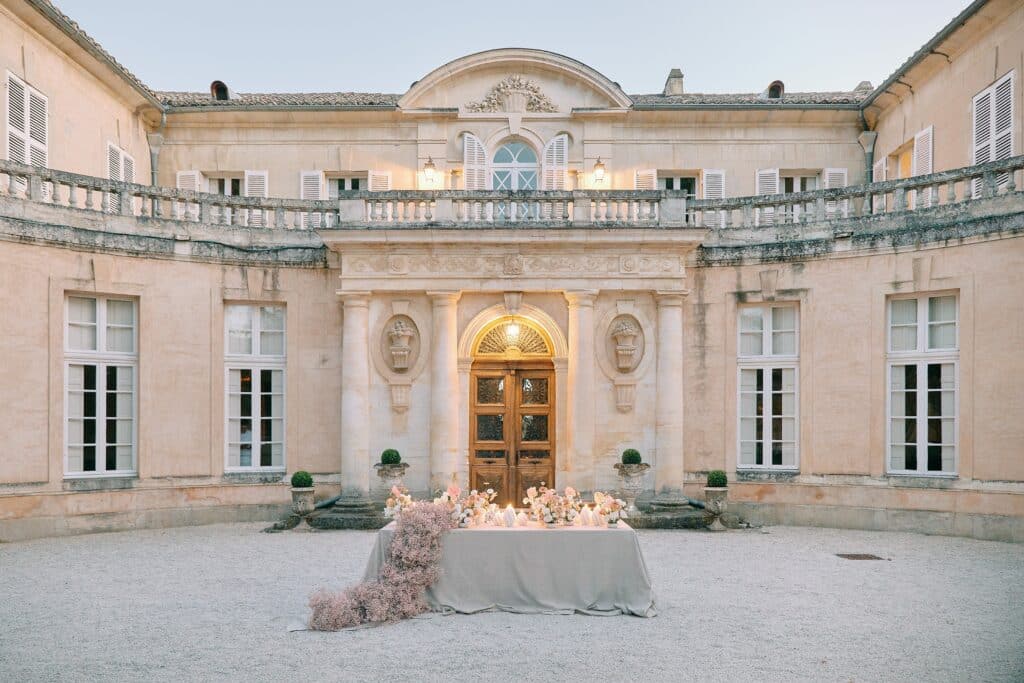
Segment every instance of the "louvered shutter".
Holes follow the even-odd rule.
[[[568,137],[565,133],[554,136],[545,146],[542,155],[542,169],[541,190],[565,190],[568,186],[567,178],[568,172]]]
[[[119,182],[123,181],[122,158],[120,150],[115,146],[108,144],[108,176],[110,180]],[[109,195],[109,211],[112,213],[119,213],[121,198],[119,193],[111,192]]]
[[[643,169],[635,171],[634,180],[634,189],[639,190],[654,190],[658,189],[657,169]]]
[[[8,160],[24,164],[28,163],[27,151],[28,147],[27,135],[26,104],[27,93],[24,85],[12,77],[8,77]]]
[[[48,166],[48,131],[47,100],[31,89],[28,94],[29,104],[29,123],[28,127],[29,149],[29,161],[31,165],[44,168]]]
[[[1013,71],[973,98],[972,128],[973,137],[972,152],[972,160],[974,164],[982,164],[1011,157],[1013,152],[1014,92]],[[972,196],[979,197],[982,191],[980,178],[972,181]],[[1009,173],[1000,173],[997,178],[997,182],[1000,186],[1009,182]]]
[[[702,191],[704,199],[723,199],[725,196],[725,171],[713,169],[702,169]],[[717,227],[724,224],[724,212],[708,212],[704,211],[704,225],[708,227]]]
[[[874,163],[873,167],[872,180],[875,183],[886,181],[886,158],[882,157],[881,159]],[[886,194],[874,194],[872,197],[872,213],[883,213],[885,209],[886,198]]]
[[[992,161],[1008,159],[1013,155],[1013,127],[1014,117],[1013,113],[1014,93],[1013,72],[996,84],[994,91],[993,134],[993,144],[994,152],[992,156]],[[998,185],[1005,185],[1009,180],[1009,173],[1000,173],[997,179]]]
[[[826,168],[823,172],[825,189],[844,187],[847,185],[847,169],[843,168]],[[844,200],[836,201],[834,200],[826,202],[826,217],[830,219],[838,217],[846,217],[848,213],[848,200]]]
[[[300,198],[306,200],[319,200],[324,198],[324,191],[325,177],[323,171],[302,171],[300,174]],[[303,226],[307,228],[316,228],[320,227],[321,219],[321,213],[314,213],[303,214]]]
[[[486,151],[482,142],[475,136],[466,132],[463,136],[463,164],[464,190],[488,190],[489,180]]]
[[[779,169],[761,169],[755,172],[755,194],[760,195],[775,195],[780,193]],[[755,221],[757,225],[772,225],[774,222],[774,207],[764,207],[757,210],[755,214]]]
[[[933,172],[932,160],[933,156],[933,144],[932,127],[930,126],[914,136],[914,148],[912,166],[912,176],[928,175]],[[926,190],[914,199],[917,207],[922,208],[927,208],[931,201],[930,192]]]
[[[135,183],[134,159],[128,155],[123,153],[122,159],[123,163],[123,181],[129,183]]]
[[[268,171],[251,171],[247,170],[244,174],[244,183],[243,192],[244,196],[249,197],[266,198],[268,195]],[[266,224],[264,211],[259,209],[248,210],[248,219],[247,224],[251,227],[261,227]]]
[[[201,173],[196,170],[190,170],[186,171],[178,171],[176,175],[176,188],[197,192],[202,191],[203,185],[203,178]],[[177,202],[176,217],[181,220],[198,220],[198,205],[194,203]]]
[[[390,191],[391,187],[391,171],[386,171],[369,170],[368,173],[367,189],[372,192],[381,191]]]

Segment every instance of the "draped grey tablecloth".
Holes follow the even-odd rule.
[[[427,592],[427,600],[434,611],[471,613],[494,609],[519,613],[614,615],[623,614],[651,617],[656,615],[652,587],[635,531],[620,521],[620,527],[611,529],[584,527],[545,528],[538,526],[508,528],[489,527],[452,530],[444,536],[440,579]],[[376,580],[395,532],[392,522],[379,532],[365,572],[364,580]]]

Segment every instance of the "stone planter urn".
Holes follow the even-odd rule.
[[[612,331],[612,335],[616,345],[616,361],[619,371],[627,371],[632,368],[637,350],[636,340],[640,331],[632,321],[624,319],[618,322]]]
[[[307,515],[313,511],[315,507],[314,495],[315,491],[315,487],[291,487],[293,510],[296,515],[303,517]]]
[[[403,478],[405,473],[409,467],[408,463],[401,462],[396,464],[387,464],[379,463],[374,465],[378,475],[385,483],[387,491],[390,491],[394,486],[401,487]]]
[[[395,371],[404,371],[408,369],[411,349],[411,341],[414,334],[413,328],[403,320],[400,319],[395,321],[388,333],[390,344],[390,351],[392,358],[392,366]]]
[[[711,531],[725,531],[726,527],[721,523],[721,517],[727,508],[727,501],[728,487],[704,487],[706,511],[713,516],[712,523],[707,527]]]
[[[635,504],[636,499],[643,489],[643,483],[646,472],[650,469],[650,465],[646,463],[616,463],[614,466],[618,473],[621,489],[627,505],[626,511],[628,515],[640,514]]]

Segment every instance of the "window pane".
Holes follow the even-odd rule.
[[[228,353],[235,354],[252,354],[252,346],[253,308],[249,306],[233,305],[225,307],[225,317],[228,330]]]
[[[795,330],[796,326],[796,309],[792,306],[787,306],[783,307],[772,307],[772,329],[775,331],[788,331]]]
[[[78,297],[68,297],[68,318],[69,322],[80,323],[96,323],[96,299],[92,298]]]
[[[952,349],[956,347],[956,323],[942,323],[940,324],[929,324],[928,333],[928,349]]]
[[[755,307],[746,307],[740,309],[740,327],[741,331],[755,331],[760,332],[763,328],[763,309]]]
[[[285,309],[280,306],[274,306],[270,307],[260,307],[261,319],[261,329],[267,331],[284,331],[285,327]]]
[[[477,377],[477,404],[504,404],[504,378],[500,377]]]
[[[72,350],[85,351],[95,351],[97,347],[96,329],[95,325],[87,325],[69,324],[68,331],[68,348]]]
[[[929,322],[952,322],[956,320],[956,296],[944,296],[942,297],[930,297],[928,301],[928,312]]]
[[[523,415],[521,418],[521,439],[524,441],[548,441],[548,415]]]
[[[917,299],[897,299],[890,302],[891,310],[891,322],[894,325],[907,324],[916,324],[917,320]]]
[[[265,331],[261,331],[260,336],[260,355],[281,356],[285,355],[284,341],[285,339],[283,332]]]
[[[891,343],[890,347],[892,351],[914,351],[917,347],[917,326],[893,326],[891,329]]]
[[[774,332],[772,335],[772,351],[773,355],[796,355],[796,336],[795,332]]]
[[[115,325],[134,326],[134,305],[132,301],[118,300],[107,300],[107,323],[110,325]]]
[[[752,333],[745,332],[741,334],[741,343],[740,354],[744,356],[757,356],[762,355],[763,338],[761,332]]]
[[[484,441],[504,441],[503,426],[503,415],[477,415],[477,440]]]
[[[523,378],[521,381],[522,395],[522,401],[523,405],[546,405],[548,402],[548,380],[545,378]]]
[[[744,465],[751,465],[755,464],[755,443],[751,441],[745,441],[741,443],[740,452],[740,463]]]
[[[111,352],[130,353],[134,351],[134,337],[133,328],[129,327],[118,327],[108,326],[107,331],[106,340],[107,350]]]

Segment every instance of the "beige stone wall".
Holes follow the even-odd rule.
[[[14,484],[23,493],[60,495],[63,491],[63,303],[67,292],[111,294],[138,298],[138,489],[225,483],[224,408],[224,302],[283,303],[287,312],[286,441],[288,472],[304,469],[336,476],[339,465],[339,424],[341,311],[334,292],[332,272],[326,269],[250,268],[78,252],[4,242],[0,244],[0,272],[6,296],[0,298],[0,318],[5,321],[3,377],[0,400],[11,408],[8,417],[16,425],[7,438],[7,454],[0,463],[1,500]],[[81,494],[102,499],[108,494]]]
[[[1013,416],[1024,415],[1024,365],[1016,355],[1024,340],[1024,329],[1017,274],[1024,268],[1024,241],[1013,237],[951,247],[934,247],[896,253],[852,254],[805,262],[707,268],[692,271],[692,287],[685,311],[687,392],[685,434],[688,472],[720,468],[736,474],[736,384],[737,306],[742,302],[758,302],[774,294],[774,301],[798,303],[800,314],[800,467],[802,474],[883,477],[885,460],[886,297],[900,293],[957,292],[960,304],[959,409],[959,481],[964,482],[1024,482],[1024,424]],[[764,293],[761,274],[776,273],[776,292]]]
[[[875,103],[885,108],[874,128],[878,133],[874,158],[889,157],[912,141],[915,135],[929,126],[933,127],[933,168],[936,172],[970,165],[972,161],[972,98],[1010,71],[1014,71],[1014,155],[1024,152],[1024,67],[1024,4],[1017,2],[996,2],[992,10],[1002,12],[1003,16],[986,22],[982,28],[972,24],[953,45],[939,47],[940,51],[952,52],[948,62],[942,55],[931,55],[921,65],[922,78],[914,80],[912,94],[902,85],[893,85],[893,92],[899,93],[900,102],[894,103],[892,97],[883,96]],[[887,178],[896,178],[896,163],[890,158]],[[878,109],[868,109],[870,117],[878,116]]]
[[[9,7],[0,6],[0,74],[3,96],[0,100],[0,124],[6,132],[7,114],[7,72],[12,73],[48,98],[48,161],[51,168],[107,178],[108,174],[107,149],[109,143],[115,144],[134,158],[136,183],[150,184],[150,159],[145,126],[135,109],[136,105],[128,102],[52,42],[17,18]],[[6,133],[0,143],[0,153],[8,159]]]

